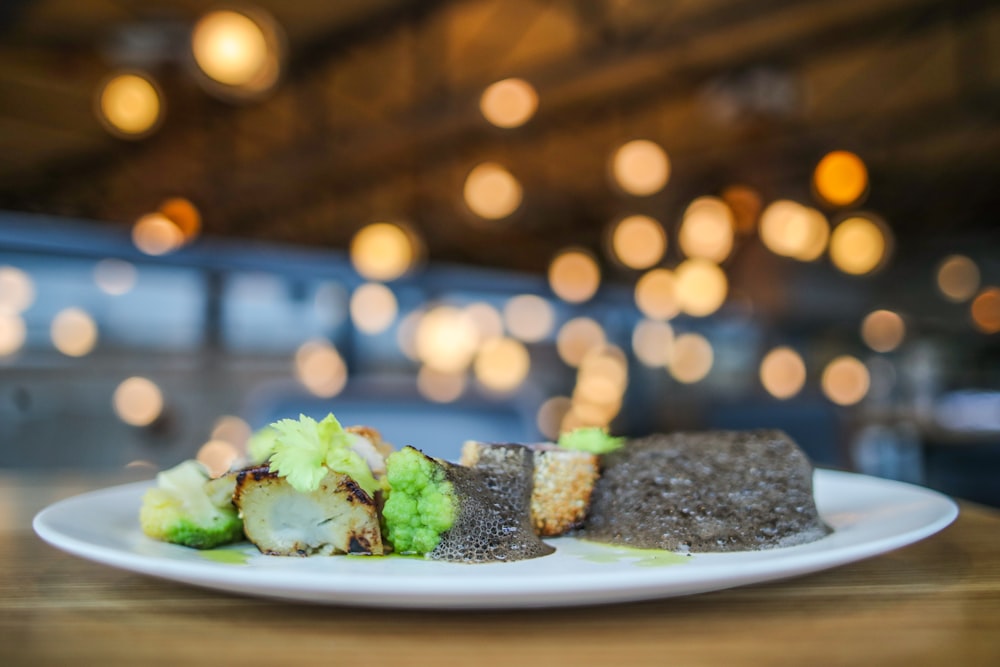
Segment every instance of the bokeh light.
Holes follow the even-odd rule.
[[[27,337],[27,328],[23,319],[19,313],[9,311],[0,309],[0,358],[12,355],[21,349],[25,342]]]
[[[521,185],[509,171],[497,163],[487,162],[474,167],[466,178],[464,189],[464,199],[469,209],[479,217],[490,220],[498,220],[510,216],[521,204],[523,193]]]
[[[91,352],[97,343],[98,335],[98,328],[93,318],[85,310],[78,308],[67,308],[56,314],[51,324],[50,331],[51,340],[56,349],[67,356],[76,357],[82,357]]]
[[[822,390],[829,400],[841,406],[853,405],[861,401],[867,393],[870,385],[870,378],[868,370],[860,360],[849,355],[845,355],[836,358],[827,365],[822,374],[821,381]]]
[[[200,234],[202,226],[201,214],[195,205],[188,199],[181,197],[172,197],[162,202],[159,209],[160,213],[176,225],[181,232],[185,242],[189,243]]]
[[[759,192],[750,186],[738,184],[727,186],[721,193],[722,199],[732,211],[736,232],[744,236],[751,234],[756,228],[763,206],[763,201]]]
[[[567,365],[575,367],[579,365],[589,351],[605,344],[606,338],[604,330],[599,323],[589,317],[578,317],[568,321],[560,328],[556,339],[557,351],[560,357]]]
[[[453,306],[441,305],[433,308],[424,314],[417,326],[414,343],[418,359],[433,370],[442,373],[455,373],[465,370],[472,361],[479,344],[479,332],[474,322],[464,310]]]
[[[992,334],[1000,332],[1000,287],[991,286],[985,288],[976,296],[971,305],[971,313],[974,324],[983,333]]]
[[[686,314],[698,317],[704,317],[717,311],[725,301],[728,291],[728,281],[722,269],[709,260],[696,258],[686,260],[677,267],[674,274],[676,298],[681,310]]]
[[[565,417],[572,407],[572,402],[570,398],[563,396],[553,396],[544,401],[537,411],[536,422],[539,432],[546,438],[551,441],[557,440],[560,433],[560,428]]]
[[[639,310],[648,318],[655,320],[669,320],[681,312],[677,294],[676,280],[673,272],[667,269],[654,269],[644,274],[637,282],[634,291],[634,299]]]
[[[151,78],[146,75],[137,73],[121,73],[110,78],[103,84],[98,97],[98,116],[106,128],[113,134],[122,138],[135,139],[147,136],[157,129],[161,121],[163,102],[161,93]]]
[[[614,225],[610,237],[611,253],[622,265],[634,269],[646,269],[656,264],[663,256],[667,247],[667,237],[662,225],[656,220],[646,215],[632,215],[622,219]]]
[[[386,222],[377,222],[365,226],[354,235],[350,245],[350,259],[358,273],[367,279],[377,281],[391,281],[405,274],[411,267],[415,258],[415,247],[410,234],[398,225]]]
[[[136,284],[138,273],[134,265],[129,262],[119,259],[110,258],[99,261],[95,266],[93,274],[95,283],[106,294],[117,296],[129,292]]]
[[[20,313],[26,310],[35,302],[35,289],[33,281],[25,271],[12,266],[0,266],[0,312],[15,313]]]
[[[480,109],[487,121],[498,127],[505,128],[511,128],[520,126],[527,122],[534,114],[538,105],[538,96],[533,86],[525,80],[518,78],[509,78],[497,82],[487,87],[480,99]]]
[[[150,213],[139,218],[132,227],[132,239],[135,246],[142,252],[148,255],[155,256],[165,255],[178,249],[184,244],[184,236],[181,230],[169,219],[160,213]]]
[[[464,392],[467,384],[467,378],[465,372],[444,372],[436,370],[428,366],[422,366],[417,375],[417,388],[419,393],[429,400],[439,403],[449,403],[458,400]]]
[[[614,180],[626,193],[637,196],[648,196],[660,191],[668,182],[670,175],[670,161],[665,151],[655,142],[640,139],[627,142],[616,150],[612,159],[611,167]]]
[[[239,457],[239,452],[233,444],[224,440],[209,440],[200,447],[195,458],[206,467],[211,477],[216,478],[221,476],[230,470]]]
[[[277,25],[269,16],[256,9],[251,14],[228,10],[216,10],[206,14],[195,24],[191,37],[191,47],[195,62],[201,71],[211,80],[226,87],[230,90],[254,94],[263,92],[272,88],[279,78],[281,65],[281,43]]]
[[[160,388],[152,381],[145,377],[133,376],[120,383],[113,394],[112,403],[115,412],[122,421],[133,426],[147,426],[153,423],[162,413],[164,405],[164,399]]]
[[[776,398],[784,400],[792,397],[799,393],[804,385],[806,378],[806,367],[800,355],[794,350],[788,347],[778,347],[771,350],[762,360],[759,373],[761,382],[767,392]]]
[[[861,335],[865,343],[873,350],[877,352],[888,352],[897,348],[903,341],[906,329],[903,319],[897,313],[887,310],[877,310],[868,314],[862,322]]]
[[[503,319],[499,311],[493,306],[485,302],[475,302],[464,307],[464,311],[466,315],[473,323],[479,335],[480,342],[493,338],[498,338],[502,336],[504,331],[504,324]]]
[[[866,193],[868,188],[868,174],[864,163],[856,154],[846,151],[833,151],[824,156],[816,166],[813,177],[813,185],[819,198],[832,206],[843,207],[857,203]]]
[[[372,335],[385,331],[394,322],[398,311],[397,301],[393,292],[387,286],[377,283],[365,283],[354,290],[351,296],[349,307],[352,321],[357,329],[367,334]]]
[[[706,377],[711,371],[714,361],[714,351],[709,341],[698,333],[685,333],[675,337],[670,354],[668,368],[670,375],[679,382],[686,384],[697,383]]]
[[[760,220],[760,236],[766,247],[776,254],[804,261],[811,261],[820,257],[826,249],[830,234],[828,221],[821,212],[811,207],[807,207],[790,200],[776,200],[765,209]]]
[[[632,336],[632,345],[633,351],[640,362],[649,367],[654,368],[666,366],[669,362],[674,340],[674,331],[670,324],[659,321],[643,319],[635,326]]]
[[[839,270],[852,275],[862,275],[872,272],[884,262],[888,249],[888,241],[880,225],[868,217],[853,216],[844,220],[834,229],[830,240],[829,251],[832,262]]]
[[[693,200],[685,211],[678,233],[678,243],[685,256],[696,258],[703,258],[719,263],[726,259],[732,250],[734,238],[734,222],[733,215],[728,205],[720,198],[705,196]]]
[[[601,273],[597,262],[591,254],[585,250],[569,249],[561,252],[553,259],[548,268],[548,279],[550,287],[559,298],[570,303],[583,303],[593,297],[600,285],[601,279]]]
[[[308,391],[317,396],[327,398],[335,396],[341,392],[347,383],[348,373],[346,363],[333,345],[325,339],[314,339],[305,342],[297,348],[294,359],[294,367],[295,377]]]
[[[966,256],[958,255],[950,255],[943,260],[937,270],[936,279],[938,290],[949,300],[955,302],[963,302],[973,297],[979,287],[980,281],[980,272],[975,262]]]
[[[491,391],[506,393],[514,390],[523,383],[530,370],[530,356],[523,343],[511,338],[500,338],[486,341],[479,350],[474,362],[474,373],[479,383]]]
[[[585,355],[579,366],[570,409],[564,416],[560,427],[564,432],[582,426],[596,426],[607,427],[611,420],[619,413],[628,384],[628,361],[624,351],[613,345],[606,345],[593,349]]]
[[[215,422],[212,429],[210,439],[229,443],[240,452],[245,452],[247,443],[252,435],[252,430],[250,426],[246,421],[239,417],[234,415],[222,415]]]
[[[536,295],[525,294],[513,297],[506,302],[503,311],[503,319],[507,329],[514,337],[526,342],[537,342],[543,340],[551,334],[555,325],[555,314],[552,305],[545,299]]]

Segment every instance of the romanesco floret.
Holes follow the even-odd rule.
[[[157,486],[148,490],[143,498],[140,514],[140,525],[145,535],[158,540],[201,549],[206,549],[241,540],[243,536],[243,524],[229,497],[212,491],[209,486],[209,475],[202,464],[194,460],[187,460],[175,467],[158,474],[156,478]]]
[[[624,444],[624,438],[611,436],[604,429],[597,427],[583,427],[561,434],[558,440],[558,447],[565,449],[582,451],[594,454],[606,454],[621,448]]]
[[[398,553],[430,554],[440,542],[442,534],[453,526],[456,515],[456,501],[452,484],[445,477],[444,469],[419,451],[409,446],[390,455],[387,460],[387,475],[391,490],[383,509],[386,538]]]

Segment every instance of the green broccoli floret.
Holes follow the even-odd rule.
[[[442,534],[451,528],[456,518],[456,501],[453,486],[445,477],[444,467],[412,447],[406,447],[390,455],[387,460],[387,475],[391,491],[383,509],[386,538],[398,553],[410,553],[425,554],[434,550],[440,542]]]
[[[243,523],[231,501],[231,493],[227,495],[218,491],[220,485],[211,483],[208,473],[202,464],[193,460],[187,460],[175,467],[156,475],[157,486],[148,490],[144,496],[140,510],[140,525],[145,535],[158,540],[200,549],[206,549],[241,540],[243,536]]]
[[[582,451],[594,454],[606,454],[621,448],[624,444],[624,438],[610,436],[604,429],[597,427],[583,427],[561,434],[558,440],[558,447],[565,449]]]

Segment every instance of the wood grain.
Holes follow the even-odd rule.
[[[339,665],[363,661],[391,665],[619,664],[624,665],[1000,665],[1000,511],[965,503],[956,524],[928,540],[874,559],[791,580],[689,597],[639,603],[570,609],[499,612],[442,612],[371,610],[285,603],[207,591],[120,571],[68,556],[41,542],[30,530],[30,515],[50,501],[103,483],[59,480],[42,483],[13,475],[0,476],[0,665],[64,665],[253,664],[314,662]]]

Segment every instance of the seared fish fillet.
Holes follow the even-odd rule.
[[[383,548],[376,502],[347,475],[331,472],[314,492],[304,493],[297,491],[284,479],[264,465],[237,472],[233,501],[243,518],[246,537],[264,554],[293,556],[328,555],[344,553],[383,555]]]

